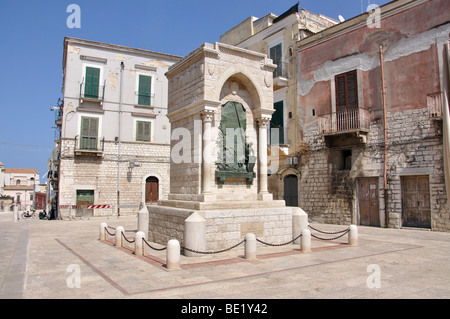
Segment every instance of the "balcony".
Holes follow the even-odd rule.
[[[75,145],[74,152],[75,156],[94,156],[103,157],[105,138],[101,139],[94,137],[87,137],[81,136],[81,137],[77,135],[75,138]]]
[[[83,83],[80,84],[80,103],[82,103],[85,101],[98,102],[101,106],[103,103],[104,97],[105,85],[101,85],[87,84],[83,82]]]
[[[277,68],[274,70],[273,75],[273,86],[274,90],[277,90],[288,86],[289,72],[289,63],[279,62],[277,64]]]
[[[148,108],[153,108],[155,104],[155,96],[154,94],[138,92],[135,92],[135,104],[137,107]]]
[[[369,132],[370,122],[370,111],[362,108],[357,108],[348,110],[336,112],[319,116],[319,121],[320,131],[324,138],[328,147],[345,146],[366,143],[366,139]]]
[[[55,124],[60,127],[61,127],[62,123],[62,110],[60,109],[56,109],[55,112]]]

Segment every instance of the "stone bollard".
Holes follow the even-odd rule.
[[[348,244],[352,246],[357,246],[358,244],[358,230],[356,225],[350,225],[349,229],[350,229],[348,233]]]
[[[257,243],[255,234],[251,233],[247,233],[245,237],[244,253],[246,261],[247,260],[252,260],[256,259],[256,245]]]
[[[124,228],[121,226],[117,226],[115,230],[115,246],[118,247],[123,247],[123,238],[122,233],[124,233]]]
[[[302,232],[300,248],[303,253],[310,253],[311,251],[311,233],[309,229],[303,229]]]
[[[294,210],[292,217],[292,232],[293,236],[292,240],[299,236],[301,232],[303,229],[307,229],[309,224],[308,221],[308,216],[301,208],[295,207]],[[294,241],[294,244],[300,244],[300,238],[299,238]]]
[[[106,240],[107,236],[106,227],[107,229],[107,223],[104,223],[104,222],[100,224],[99,232],[100,232],[99,240],[104,241]]]
[[[135,235],[135,255],[140,256],[146,255],[145,254],[145,247],[143,239],[147,238],[146,237],[144,232],[142,231],[137,231]]]
[[[137,216],[138,222],[138,231],[140,231],[144,232],[145,236],[145,238],[148,238],[149,222],[149,212],[146,206],[145,206],[138,212]]]
[[[180,245],[178,240],[174,239],[168,241],[166,252],[166,268],[169,270],[175,270],[180,268]]]
[[[198,212],[194,212],[185,220],[184,241],[184,247],[194,250],[199,251],[206,251],[206,221]],[[189,257],[198,256],[201,254],[185,250],[184,255]]]
[[[18,222],[19,216],[18,205],[14,205],[13,217],[14,221],[14,222]]]

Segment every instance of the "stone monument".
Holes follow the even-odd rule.
[[[307,216],[300,208],[286,207],[284,201],[274,200],[267,187],[268,143],[268,125],[273,111],[273,72],[276,67],[266,55],[220,43],[211,44],[205,43],[170,68],[166,74],[169,81],[168,114],[172,132],[171,140],[170,192],[167,200],[160,200],[157,206],[149,206],[149,239],[162,244],[171,239],[177,239],[186,247],[200,251],[223,249],[242,240],[248,232],[265,241],[276,243],[285,242],[294,239],[305,226],[297,223],[307,223]]]

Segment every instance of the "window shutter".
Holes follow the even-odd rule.
[[[269,52],[271,60],[272,58],[273,63],[277,65],[277,69],[274,70],[274,78],[278,77],[282,75],[282,63],[281,65],[282,59],[282,47],[281,43],[271,48],[270,47],[270,52]]]
[[[139,81],[138,100],[138,104],[141,105],[145,105],[150,106],[151,104],[151,98],[150,100],[151,94],[151,76],[143,75],[139,75]]]
[[[98,126],[98,118],[82,117],[81,122],[81,131],[80,148],[83,149],[97,149]]]
[[[136,123],[136,140],[139,141],[145,141],[150,142],[151,140],[151,128],[151,124],[150,122],[138,121]]]
[[[99,87],[100,69],[91,67],[86,67],[86,74],[85,93],[85,97],[90,98],[98,98]]]
[[[284,112],[283,108],[284,104],[282,100],[278,102],[274,103],[274,107],[275,111],[272,116],[271,122],[271,128],[279,129],[278,133],[279,139],[279,141],[272,141],[272,144],[276,144],[281,143],[279,144],[284,144]]]
[[[347,104],[348,109],[356,109],[357,107],[357,87],[356,76],[356,72],[352,72],[347,74],[347,94],[348,106]]]
[[[346,88],[345,81],[346,83],[345,75],[338,75],[337,78],[336,84],[337,88],[336,92],[337,96],[337,111],[345,111],[346,107]]]
[[[151,131],[150,128],[151,123],[149,122],[144,122],[144,133],[143,135],[144,141],[151,141],[150,134]]]

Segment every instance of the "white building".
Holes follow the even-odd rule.
[[[13,199],[14,199],[14,203],[19,205],[19,210],[29,210],[34,208],[34,200],[39,184],[39,174],[36,169],[10,168],[2,168],[3,172],[3,180],[2,187],[3,191],[2,196],[8,196]],[[1,178],[0,182],[2,182]]]
[[[167,117],[167,97],[168,83],[164,72],[181,57],[156,52],[85,40],[70,38],[64,39],[62,104],[55,111],[55,121],[60,129],[60,137],[56,144],[56,150],[50,160],[50,180],[60,216],[77,213],[89,214],[136,213],[140,204],[152,202],[167,196],[169,186],[170,138],[170,126]],[[100,205],[111,205],[110,209],[94,210],[86,210],[86,206],[91,204]]]

